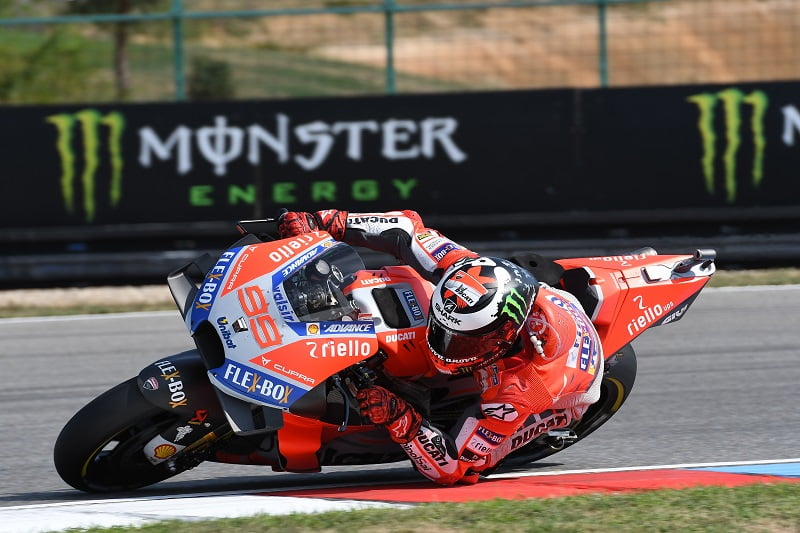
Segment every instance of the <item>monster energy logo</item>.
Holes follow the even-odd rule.
[[[722,157],[724,168],[724,181],[727,203],[735,202],[737,191],[737,156],[742,143],[741,133],[742,125],[742,106],[750,106],[752,110],[750,124],[753,148],[753,159],[751,171],[752,184],[758,188],[763,178],[763,170],[766,145],[766,138],[764,130],[764,119],[768,105],[768,96],[763,92],[757,90],[746,94],[735,88],[729,88],[716,93],[703,93],[690,96],[686,100],[697,105],[699,110],[698,127],[703,145],[702,166],[706,189],[710,195],[715,192],[715,169],[717,154],[717,135],[715,129],[715,111],[718,101],[723,102],[725,147]]]
[[[524,296],[516,289],[512,289],[506,296],[501,310],[501,314],[505,314],[515,322],[521,324],[525,317],[526,309]]]
[[[74,149],[75,125],[78,123],[83,142],[83,169],[80,175],[80,181],[83,195],[82,204],[86,222],[93,222],[96,211],[96,175],[101,162],[101,126],[107,128],[106,147],[110,163],[109,200],[111,206],[117,206],[121,198],[121,188],[123,163],[121,143],[125,122],[123,115],[118,112],[110,112],[104,115],[94,109],[86,109],[73,114],[59,114],[48,116],[45,121],[54,125],[58,134],[56,144],[56,148],[61,160],[61,170],[60,185],[64,206],[68,213],[73,214],[76,210],[75,192],[76,188],[76,157]]]

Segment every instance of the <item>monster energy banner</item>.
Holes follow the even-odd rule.
[[[3,147],[0,220],[5,227],[231,220],[273,215],[280,206],[310,210],[332,207],[360,211],[412,208],[424,214],[564,213],[699,208],[726,211],[743,207],[800,206],[800,146],[794,146],[800,131],[800,83],[765,83],[716,86],[587,90],[559,90],[217,103],[28,107],[5,107],[0,114],[0,142]]]

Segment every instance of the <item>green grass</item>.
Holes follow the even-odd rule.
[[[715,273],[709,283],[708,287],[738,286],[761,285],[777,285],[800,284],[800,269],[796,268],[777,268],[773,269],[753,270],[720,270]]]
[[[135,530],[147,533],[278,532],[408,532],[433,531],[444,533],[457,531],[497,533],[528,532],[542,533],[551,532],[792,532],[800,531],[800,483],[776,483],[733,488],[716,487],[557,498],[552,499],[502,500],[460,504],[424,504],[409,510],[366,510],[312,514],[297,514],[279,517],[263,515],[258,517],[197,522],[182,522],[172,521],[149,525]],[[90,532],[130,531],[134,528],[91,529]]]

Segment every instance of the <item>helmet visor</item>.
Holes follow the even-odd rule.
[[[509,320],[503,323],[499,328],[485,333],[469,334],[455,331],[443,325],[431,315],[427,337],[429,346],[441,365],[452,371],[471,368],[478,368],[493,361],[504,354],[513,344],[519,329],[518,325]]]

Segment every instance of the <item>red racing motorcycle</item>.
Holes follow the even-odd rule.
[[[168,284],[197,348],[162,358],[88,403],[68,421],[54,444],[54,462],[60,477],[75,489],[91,492],[125,491],[160,482],[207,461],[268,466],[276,471],[315,472],[328,465],[370,465],[408,460],[405,453],[385,431],[360,418],[355,394],[363,387],[378,383],[406,399],[438,427],[448,428],[481,393],[473,376],[445,376],[434,371],[424,351],[428,308],[433,287],[408,266],[390,266],[370,271],[354,248],[321,231],[274,241],[269,236],[271,220],[239,222],[242,238],[216,258],[206,254],[169,275]],[[510,453],[499,466],[537,461],[583,439],[615,414],[631,392],[636,374],[636,358],[631,342],[647,329],[680,320],[715,271],[714,250],[699,250],[691,255],[659,255],[650,248],[615,256],[546,260],[532,253],[511,258],[545,282],[575,295],[597,328],[606,358],[601,397],[578,422],[566,429],[549,431],[531,441],[522,434],[513,436]]]

